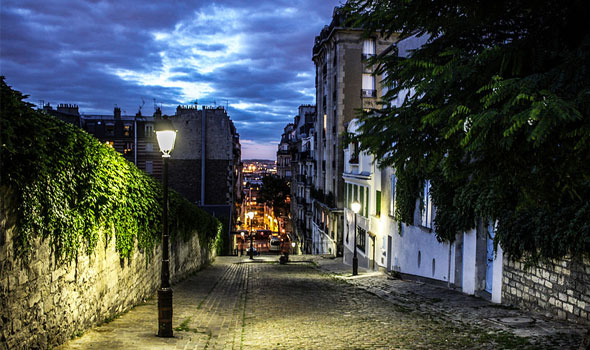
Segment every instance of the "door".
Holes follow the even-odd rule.
[[[493,241],[495,234],[494,230],[494,226],[491,221],[488,225],[487,230],[488,234],[487,235],[487,250],[486,273],[486,285],[485,290],[491,294],[492,293],[493,277],[494,248]]]
[[[387,241],[387,254],[386,258],[387,262],[387,271],[391,271],[391,264],[392,246],[392,237],[390,236],[388,236]]]

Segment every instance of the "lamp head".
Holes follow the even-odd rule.
[[[156,131],[156,135],[158,142],[159,147],[164,157],[169,157],[171,152],[174,147],[176,135],[176,130],[172,122],[165,116],[161,119],[156,121],[156,126],[155,124]]]
[[[252,220],[254,216],[254,212],[248,212],[246,215],[248,216],[250,220]]]
[[[355,201],[351,204],[351,208],[356,215],[360,210],[361,208],[361,204],[360,203]]]

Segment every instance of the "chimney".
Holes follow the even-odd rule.
[[[115,107],[114,110],[114,115],[115,119],[120,119],[121,117],[121,109],[119,107]]]
[[[161,108],[159,107],[157,107],[155,111],[153,116],[156,118],[161,118],[162,116]]]

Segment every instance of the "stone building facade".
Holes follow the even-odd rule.
[[[316,37],[313,49],[313,60],[316,70],[316,118],[314,128],[314,148],[316,164],[313,180],[313,253],[339,256],[343,254],[343,228],[344,182],[341,176],[344,170],[344,164],[342,146],[342,134],[346,131],[346,127],[360,108],[376,108],[380,94],[379,77],[374,74],[373,69],[367,63],[367,58],[380,53],[389,47],[394,39],[385,40],[376,35],[369,38],[363,38],[363,29],[346,27],[344,16],[340,8],[335,8],[331,24],[323,28],[320,35]]]
[[[291,122],[285,126],[283,134],[281,136],[281,140],[278,146],[277,155],[277,176],[283,179],[291,180],[291,154],[289,149],[293,135],[294,130],[294,126]]]
[[[294,119],[294,129],[293,136],[289,145],[291,170],[292,177],[291,182],[291,213],[293,234],[295,238],[299,243],[299,247],[304,253],[312,253],[312,205],[311,201],[312,183],[312,177],[315,168],[315,164],[313,160],[314,152],[314,147],[313,137],[316,112],[315,106],[311,105],[301,105],[298,109],[298,113]]]
[[[176,143],[169,164],[169,185],[192,202],[201,206],[216,205],[231,205],[235,197],[241,170],[241,153],[239,138],[234,125],[223,107],[205,108],[199,109],[195,106],[178,106],[175,116],[169,117],[177,131]]]

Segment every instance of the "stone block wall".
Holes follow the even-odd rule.
[[[34,238],[29,262],[25,263],[21,258],[15,256],[13,243],[14,227],[7,228],[7,216],[3,216],[0,225],[3,232],[0,242],[0,349],[45,349],[54,347],[91,326],[99,324],[152,296],[160,285],[161,249],[157,248],[150,254],[135,249],[130,259],[121,259],[115,249],[115,240],[113,236],[107,241],[103,238],[90,256],[82,252],[75,261],[63,266],[56,265],[48,240]],[[171,243],[171,281],[176,281],[201,268],[213,258],[206,248],[200,246],[197,233],[189,242]],[[153,319],[157,325],[157,314]]]
[[[568,258],[559,260],[526,269],[523,262],[509,260],[505,258],[503,269],[502,303],[525,309],[536,311],[550,316],[590,325],[590,260],[576,261]]]

